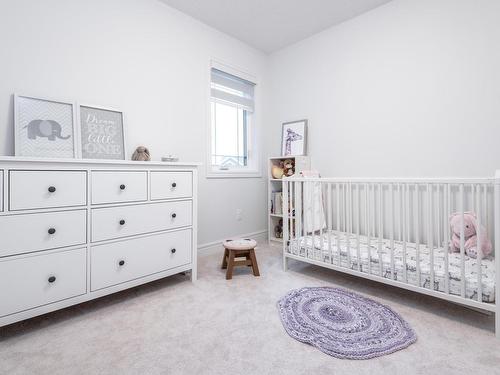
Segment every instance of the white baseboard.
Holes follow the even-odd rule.
[[[201,244],[198,245],[198,251],[204,250],[203,251],[213,248],[220,248],[222,245],[222,241],[223,243],[226,239],[237,238],[250,238],[254,239],[259,243],[265,241],[267,241],[267,234],[268,234],[267,230],[261,230],[263,231],[258,231],[250,233],[242,234],[226,237],[226,238],[215,241],[209,243]]]

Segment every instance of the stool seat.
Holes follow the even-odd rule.
[[[257,246],[257,242],[255,240],[251,239],[236,239],[232,240],[227,240],[223,242],[223,246],[227,249],[234,250],[248,250],[253,249]]]
[[[224,250],[222,265],[222,269],[227,269],[226,276],[228,280],[232,278],[233,270],[234,266],[242,266],[251,267],[253,272],[254,276],[260,276],[254,249],[258,243],[252,239],[234,239],[232,240],[227,240],[223,242]],[[241,258],[245,258],[242,261]]]

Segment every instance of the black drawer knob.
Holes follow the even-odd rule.
[[[120,260],[118,264],[120,265],[118,266],[122,266],[126,263],[125,262],[124,260]]]
[[[48,230],[48,234],[52,235],[56,233],[56,229],[54,228],[49,228]]]
[[[123,184],[120,185],[120,190],[125,190],[126,186]]]
[[[177,214],[176,216],[176,213],[172,213],[171,216],[172,218],[176,218]]]
[[[55,276],[51,276],[48,278],[48,282],[50,283],[54,283],[56,281],[56,277]]]
[[[175,188],[177,186],[176,182],[174,182],[171,184],[172,188]]]
[[[176,249],[174,248],[172,248],[171,251],[172,254],[176,253]]]
[[[52,186],[51,185],[48,189],[48,190],[50,193],[54,193],[56,191],[56,187]]]
[[[119,222],[119,224],[123,226],[124,224],[125,226],[125,220],[121,219]]]

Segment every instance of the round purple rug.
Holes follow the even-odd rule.
[[[388,307],[372,300],[351,292],[342,289],[325,287],[309,287],[291,291],[278,302],[279,313],[284,327],[289,335],[297,340],[314,346],[325,353],[338,358],[353,359],[367,359],[392,353],[405,348],[415,342],[417,338],[413,330],[401,316]]]

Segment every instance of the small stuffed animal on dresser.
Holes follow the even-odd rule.
[[[151,159],[149,149],[143,146],[139,146],[135,151],[132,156],[132,160],[135,161],[150,161]]]
[[[464,212],[464,248],[466,255],[472,258],[476,258],[480,250],[482,257],[488,256],[492,251],[492,244],[488,236],[485,228],[481,225],[480,232],[480,237],[481,249],[476,248],[478,244],[477,227],[477,215],[472,212]],[[452,233],[452,236],[450,244],[450,252],[460,252],[460,243],[461,221],[461,213],[455,213],[450,216],[450,225]]]

